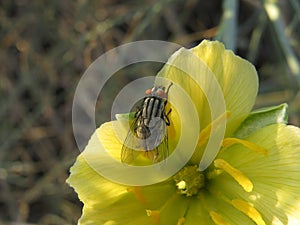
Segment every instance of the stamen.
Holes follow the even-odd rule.
[[[147,202],[146,197],[142,194],[141,189],[140,187],[129,187],[127,188],[128,192],[133,192],[137,200],[141,202],[142,203],[146,204]]]
[[[268,155],[268,150],[256,144],[255,143],[240,139],[236,138],[225,138],[223,141],[222,146],[224,147],[228,147],[235,144],[241,144],[247,148],[257,153],[262,154],[266,156]]]
[[[237,209],[242,212],[249,217],[258,225],[266,225],[266,224],[261,215],[254,207],[247,202],[244,201],[239,199],[236,199],[232,200],[232,205]]]
[[[175,193],[169,198],[168,198],[166,202],[158,209],[154,210],[146,209],[146,212],[147,216],[152,217],[156,225],[161,223],[160,218],[160,213],[165,214],[165,210],[168,211],[170,210],[170,207],[172,207],[177,203],[174,203],[179,201],[177,200],[181,198],[181,196],[177,196],[179,195]],[[178,216],[179,218],[177,224],[178,225],[183,225],[183,224],[185,220],[184,216],[186,212],[188,205],[188,201],[184,201],[181,206],[182,208],[181,212]]]
[[[200,132],[198,139],[197,147],[200,147],[204,145],[208,139],[210,135],[212,126],[213,126],[214,130],[222,123],[223,123],[225,119],[226,119],[230,116],[230,112],[228,111],[226,112],[213,121],[206,127]]]
[[[192,196],[197,194],[199,190],[203,187],[205,183],[205,179],[204,174],[199,171],[197,166],[196,165],[194,166],[187,166],[185,167],[176,174],[173,178],[176,183],[176,185],[181,194],[185,194],[187,196]]]
[[[160,218],[160,211],[158,210],[146,210],[147,216],[152,217],[155,223],[158,224],[159,224]]]
[[[216,225],[231,225],[228,223],[226,223],[221,215],[213,211],[209,211],[209,213],[213,221]]]
[[[177,225],[183,225],[185,220],[184,217],[182,217],[178,219]]]
[[[237,181],[243,188],[246,192],[251,192],[253,189],[253,185],[252,183],[246,175],[245,175],[239,170],[231,166],[229,163],[222,159],[216,159],[214,162],[215,167],[222,169],[225,171]]]

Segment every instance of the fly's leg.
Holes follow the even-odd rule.
[[[168,117],[172,110],[171,108],[168,112],[169,113],[164,113],[164,120],[167,126],[170,126],[170,121]]]

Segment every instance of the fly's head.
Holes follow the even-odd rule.
[[[153,96],[161,98],[167,100],[168,98],[168,93],[170,88],[173,84],[174,83],[170,83],[170,84],[167,88],[163,86],[155,86],[151,89],[147,89],[145,92],[146,96]]]

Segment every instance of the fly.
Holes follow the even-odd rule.
[[[121,150],[121,161],[127,164],[131,164],[140,153],[142,152],[155,163],[163,160],[167,158],[169,153],[168,148],[168,141],[167,126],[170,126],[170,121],[168,117],[171,111],[171,108],[166,114],[166,107],[168,100],[168,94],[169,90],[172,85],[172,82],[167,88],[167,89],[163,86],[159,86],[149,89],[145,91],[146,96],[138,103],[136,107],[134,119],[132,123]]]

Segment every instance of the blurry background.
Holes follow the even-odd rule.
[[[132,1],[102,0],[98,1],[80,0],[49,1],[35,0],[5,0],[0,2],[0,58],[1,62],[0,75],[0,224],[75,224],[81,213],[82,206],[73,190],[64,183],[68,175],[68,170],[79,153],[73,137],[71,119],[72,101],[76,86],[83,73],[93,60],[110,49],[131,41],[150,39],[165,40],[178,43],[186,47],[193,47],[205,38],[222,40],[226,46],[253,63],[258,70],[260,81],[259,94],[255,108],[288,102],[289,106],[289,123],[300,126],[300,69],[299,65],[300,49],[300,0],[265,1],[261,0],[210,0],[172,0],[156,1],[152,0]],[[141,72],[139,68],[134,67],[118,79],[108,81],[105,90],[99,98],[99,108],[97,112],[97,124],[110,120],[110,104],[120,88],[138,75],[154,75],[161,68],[145,64]]]

